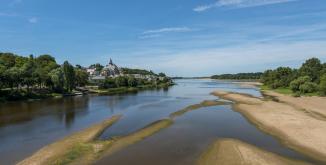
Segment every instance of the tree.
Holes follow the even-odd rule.
[[[166,77],[166,75],[165,74],[161,72],[161,73],[158,74],[159,77]]]
[[[120,77],[115,78],[115,82],[117,87],[126,87],[128,85],[128,81],[126,77],[122,76],[118,76]]]
[[[75,69],[75,71],[76,85],[80,87],[85,86],[88,82],[88,74],[85,70],[79,68]]]
[[[53,70],[49,73],[49,75],[51,79],[52,85],[52,89],[57,92],[63,92],[64,89],[65,79],[63,71],[61,67],[57,68]]]
[[[322,75],[320,79],[320,81],[319,88],[322,95],[326,95],[326,73]]]
[[[93,64],[88,68],[95,68],[97,72],[98,70],[99,72],[103,70],[102,69],[105,67],[98,63],[95,64]]]
[[[69,92],[71,92],[75,87],[75,74],[74,67],[67,61],[65,61],[63,65],[63,69],[65,84],[64,82],[65,89]]]
[[[318,58],[312,58],[310,59],[309,59],[304,63],[303,64],[299,70],[301,76],[308,76],[312,78],[312,82],[320,83],[319,82],[320,73],[323,68],[323,66]]]
[[[116,85],[115,79],[111,78],[106,78],[104,82],[100,83],[99,87],[103,89],[114,88],[118,87]]]
[[[27,87],[28,92],[30,91],[30,87],[34,85],[37,80],[36,65],[34,60],[33,55],[30,55],[29,59],[27,61],[22,67],[23,81],[24,85],[28,86]]]
[[[312,82],[307,82],[303,84],[300,86],[300,93],[312,93],[317,91],[318,87],[318,85],[316,83]]]
[[[35,71],[38,75],[38,82],[40,86],[47,86],[51,85],[51,80],[48,73],[49,73],[54,69],[58,67],[59,67],[56,62],[54,58],[55,57],[53,57],[49,55],[41,55],[35,59],[36,67],[36,71]]]
[[[136,87],[137,85],[137,80],[132,76],[128,76],[128,86],[131,87]]]

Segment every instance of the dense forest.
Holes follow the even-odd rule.
[[[306,94],[309,93],[313,93],[321,95],[326,95],[326,63],[322,63],[319,59],[315,58],[311,58],[304,62],[299,69],[294,69],[287,67],[280,67],[276,69],[272,70],[268,70],[263,73],[261,80],[265,85],[272,89],[285,88],[292,90],[296,95]]]
[[[259,72],[255,73],[242,73],[232,74],[228,74],[214,75],[210,77],[213,79],[230,80],[256,80],[260,79],[263,73]]]
[[[77,86],[82,86],[86,85],[88,80],[88,76],[87,72],[78,65],[75,67],[71,65],[67,60],[61,65],[57,64],[55,58],[49,55],[41,55],[37,57],[31,55],[28,57],[19,56],[11,53],[0,53],[0,89],[2,95],[9,95],[13,97],[18,97],[52,92],[61,93],[70,92]]]

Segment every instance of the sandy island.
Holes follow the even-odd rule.
[[[79,144],[88,142],[92,140],[96,137],[106,128],[110,126],[120,119],[121,116],[114,116],[109,119],[98,124],[96,124],[86,129],[64,138],[63,139],[51,144],[44,147],[31,156],[22,161],[17,164],[20,165],[34,165],[51,164],[54,160],[55,159],[64,155],[65,154],[74,147]]]
[[[285,99],[289,97],[281,96],[278,97],[286,103],[266,100],[248,95],[237,93],[218,91],[212,92],[212,94],[221,98],[235,102],[234,109],[241,113],[253,123],[257,125],[260,129],[279,138],[285,144],[294,149],[318,160],[326,162],[326,121],[319,116],[311,115],[311,113],[307,113],[307,111],[316,112],[323,114],[325,113],[326,109],[323,109],[326,103],[324,102],[319,102],[325,98],[297,98]],[[305,111],[297,107],[305,107],[306,111]],[[301,100],[307,101],[305,103]]]
[[[237,165],[241,164],[246,165],[302,165],[309,164],[299,161],[297,161],[286,158],[270,152],[265,151],[252,145],[233,139],[223,139],[217,141],[210,146],[207,151],[202,154],[198,160],[198,165]]]

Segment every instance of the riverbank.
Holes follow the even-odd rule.
[[[299,161],[292,160],[278,155],[261,149],[254,146],[235,139],[220,139],[212,144],[199,158],[197,164],[200,165],[228,165],[249,164],[253,164],[276,165],[287,165],[291,164],[296,165],[302,165],[309,164]]]
[[[176,84],[172,83],[160,83],[162,84],[154,85],[147,85],[135,87],[121,87],[117,88],[101,89],[93,89],[89,88],[89,93],[103,95],[111,95],[120,94],[131,93],[135,93],[139,91],[145,90],[156,89],[167,88]]]
[[[297,107],[286,103],[273,101],[268,99],[259,98],[244,94],[220,91],[214,91],[212,94],[221,98],[235,102],[234,109],[242,114],[250,121],[262,130],[279,138],[283,143],[291,148],[323,162],[326,162],[326,120],[322,118],[314,116],[307,112],[297,108]],[[311,100],[315,105],[318,105],[319,102],[315,100]],[[291,104],[300,103],[299,99]]]
[[[122,87],[118,88],[102,89],[93,89],[89,88],[82,92],[78,91],[77,90],[69,93],[56,93],[46,89],[31,91],[33,92],[28,92],[25,90],[17,91],[13,91],[9,89],[3,90],[0,91],[0,103],[3,102],[7,102],[22,101],[26,100],[31,101],[44,99],[53,98],[58,98],[75,96],[84,95],[89,94],[87,93],[102,95],[115,95],[120,94],[135,93],[144,90],[156,89],[167,88],[176,84],[172,83],[160,83],[162,84],[154,85],[147,85],[135,87]]]

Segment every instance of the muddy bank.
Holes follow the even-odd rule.
[[[63,155],[64,155],[70,150],[81,143],[83,143],[88,142],[92,140],[101,133],[104,129],[108,127],[120,119],[121,116],[113,116],[113,117],[101,123],[91,126],[91,127],[84,130],[76,133],[63,139],[44,147],[31,156],[22,161],[17,164],[20,165],[32,165],[51,164],[49,163],[55,161],[55,159]]]
[[[247,144],[238,140],[230,139],[221,139],[212,144],[200,157],[197,164],[200,165],[224,165],[253,164],[276,165],[287,165],[291,164],[296,165],[302,165],[309,164],[303,162],[292,160],[278,155],[261,149],[249,144]]]
[[[246,95],[236,93],[216,91],[216,92],[211,93],[221,98],[230,100],[235,102],[234,108],[241,113],[253,123],[257,125],[260,129],[281,139],[283,143],[296,150],[316,159],[321,161],[326,162],[326,122],[305,112],[291,105],[284,103],[265,100]]]

